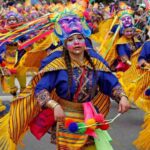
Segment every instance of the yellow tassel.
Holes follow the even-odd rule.
[[[143,126],[143,130],[140,132],[138,137],[133,143],[136,147],[138,150],[150,150],[150,137],[149,139],[150,135],[150,131],[149,133],[150,129],[150,114],[146,114],[145,117],[144,125]]]

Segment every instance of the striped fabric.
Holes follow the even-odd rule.
[[[65,62],[63,57],[59,57],[61,58],[58,58],[53,61],[43,68],[40,72],[40,73],[43,72],[53,71],[58,70],[62,70],[67,69],[66,66]],[[97,71],[98,70],[102,70],[107,72],[111,72],[110,71],[102,62],[95,58],[91,57]],[[90,63],[88,63],[90,62],[86,60],[85,63],[84,61],[85,66],[91,67]],[[72,68],[77,67],[77,65],[74,61],[72,64]]]
[[[105,117],[108,113],[110,108],[110,101],[109,97],[101,93],[99,93],[92,101],[94,106],[98,109],[100,113],[102,113]]]
[[[66,128],[65,130],[63,122],[58,122],[57,125],[57,141],[56,139],[57,145],[57,149],[60,150],[78,150],[80,149],[86,144],[88,136],[84,134],[74,133],[70,133]],[[60,104],[63,108],[65,112],[66,118],[70,118],[74,120],[76,122],[83,122],[84,117],[83,112],[82,104],[70,102],[60,99],[59,98],[59,102]]]
[[[40,108],[37,102],[34,98],[34,93],[22,93],[17,100],[13,101],[11,105],[10,114],[10,133],[11,137],[16,144],[19,140],[22,134],[24,134],[27,130],[29,125],[33,118],[37,115],[40,110]]]

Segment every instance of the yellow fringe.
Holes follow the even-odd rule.
[[[150,113],[149,113],[145,115],[144,124],[143,125],[143,129],[139,134],[138,138],[132,143],[136,146],[137,150],[150,150]]]
[[[4,116],[5,117],[0,118],[0,150],[16,150],[16,145],[12,140],[9,133],[9,125],[10,113],[9,113]]]

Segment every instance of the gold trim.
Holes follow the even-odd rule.
[[[64,57],[60,57],[56,59],[55,59],[43,68],[39,73],[47,72],[51,71],[62,70],[67,70],[66,65],[64,59]],[[91,57],[96,69],[96,70],[100,70],[108,72],[110,72],[110,69],[104,64],[99,60],[97,58]],[[89,67],[87,68],[92,68],[90,64],[87,60],[85,60],[84,65],[85,66]],[[82,67],[81,66],[73,61],[72,64],[72,68],[78,67]]]

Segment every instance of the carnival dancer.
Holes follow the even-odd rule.
[[[47,72],[38,83],[35,90],[35,94],[39,103],[43,106],[54,109],[54,116],[56,121],[58,121],[58,128],[56,132],[58,136],[57,137],[56,142],[59,149],[70,149],[71,147],[75,149],[80,149],[83,147],[89,147],[86,145],[84,140],[88,138],[87,137],[83,140],[79,139],[84,135],[73,134],[66,131],[64,127],[61,127],[65,117],[71,118],[70,117],[74,118],[72,111],[68,110],[67,107],[72,107],[71,109],[76,113],[81,117],[82,113],[80,113],[73,107],[81,104],[82,103],[90,101],[95,97],[97,92],[98,92],[94,86],[98,86],[98,82],[93,80],[94,76],[94,70],[97,72],[96,78],[99,78],[102,83],[103,78],[105,82],[110,77],[109,84],[111,85],[114,77],[112,74],[107,78],[106,72],[101,74],[98,73],[99,72],[95,67],[93,71],[90,71],[88,66],[85,65],[85,62],[88,61],[96,67],[94,64],[94,56],[96,59],[96,54],[90,55],[91,51],[88,55],[88,50],[84,49],[86,46],[84,38],[90,33],[85,33],[84,29],[80,29],[82,28],[81,24],[79,20],[76,16],[68,16],[60,19],[55,29],[56,34],[64,43],[63,47],[63,51],[60,55],[64,54],[63,58],[62,56],[52,61],[61,61],[65,65],[66,63],[67,70],[62,69],[62,70],[58,69],[58,79],[55,75],[56,72]],[[59,98],[59,102],[52,100],[49,101],[50,97],[49,96],[49,91],[55,89]],[[115,90],[116,92],[120,89],[123,92],[119,87],[118,82],[117,85],[109,90],[111,91]],[[100,86],[101,91],[107,95],[112,96],[108,94],[110,93],[105,93],[105,87]],[[62,85],[64,90],[57,90],[55,84],[57,83],[59,89]],[[50,78],[52,84],[45,84],[45,81],[48,81]],[[122,108],[128,105],[126,102],[122,104]],[[70,137],[75,137],[74,136],[78,137],[72,141]],[[90,88],[95,89],[95,91],[89,92]],[[65,140],[69,134],[70,140]],[[58,31],[62,30],[63,35],[56,31]],[[62,79],[64,84],[58,84],[62,82]],[[92,82],[90,85],[90,77]],[[94,146],[93,143],[88,144]],[[68,113],[71,113],[71,115],[68,116]],[[60,59],[63,59],[65,58],[65,61]],[[46,99],[42,99],[43,96]],[[74,141],[74,144],[70,144]],[[52,54],[50,57],[54,56]],[[50,62],[48,65],[52,64]],[[123,112],[127,109],[124,109]],[[51,77],[51,73],[53,74]],[[104,79],[106,76],[106,80]],[[54,76],[54,81],[53,79]]]
[[[130,101],[131,101],[135,104],[140,108],[146,112],[149,112],[149,99],[148,95],[149,91],[149,78],[150,80],[149,73],[149,41],[146,41],[143,46],[136,51],[131,57],[131,67],[125,72],[121,75],[120,72],[116,73],[120,76],[119,79],[122,84],[127,95]],[[127,85],[129,86],[126,86]]]
[[[83,19],[81,19],[75,15],[61,17],[55,26],[55,33],[60,39],[63,43],[63,50],[54,51],[48,58],[48,63],[42,67],[38,75],[34,77],[30,86],[30,92],[28,91],[27,97],[22,97],[21,93],[16,101],[12,102],[11,106],[10,111],[5,118],[0,119],[3,127],[3,120],[12,122],[10,121],[13,119],[18,122],[11,124],[13,125],[6,124],[6,129],[10,127],[12,129],[1,132],[0,137],[0,142],[2,146],[4,141],[5,144],[4,150],[11,148],[13,150],[15,149],[19,139],[22,134],[26,131],[29,124],[32,126],[31,122],[35,116],[39,113],[39,110],[45,108],[55,113],[53,117],[52,112],[49,119],[54,117],[57,122],[57,127],[55,135],[57,135],[56,138],[57,149],[61,150],[68,149],[72,149],[76,150],[89,148],[90,149],[95,149],[93,139],[89,138],[88,135],[84,134],[71,133],[64,127],[63,123],[65,118],[70,118],[74,119],[78,122],[84,121],[83,109],[82,104],[88,102],[92,102],[94,107],[97,111],[102,113],[106,116],[109,110],[109,106],[110,102],[108,96],[114,98],[119,104],[118,112],[122,113],[126,112],[129,108],[129,103],[127,98],[117,79],[110,71],[101,61],[99,56],[93,49],[87,50],[85,42],[85,38],[90,35],[91,32]],[[13,132],[16,127],[17,123],[18,125],[17,132]],[[15,111],[21,108],[23,112]],[[19,119],[22,123],[20,125]],[[22,117],[18,114],[21,113]],[[36,124],[42,123],[41,121]],[[17,109],[12,109],[15,107]],[[27,92],[27,88],[25,91]],[[0,125],[0,129],[2,128]],[[55,132],[54,130],[51,131]]]
[[[150,149],[150,145],[149,142],[150,142],[149,138],[150,134],[149,135],[150,125],[150,101],[149,103],[150,95],[150,53],[149,51],[150,41],[146,41],[142,49],[140,55],[138,59],[138,65],[142,70],[145,69],[145,71],[142,75],[141,73],[142,78],[137,85],[138,88],[136,88],[135,92],[141,92],[135,97],[137,98],[136,103],[137,106],[145,112],[146,112],[144,118],[144,122],[142,126],[142,131],[140,131],[139,135],[135,141],[134,140],[134,144],[138,150],[143,150]]]
[[[15,85],[15,78],[17,78],[19,82],[20,85],[20,89],[23,90],[26,86],[26,74],[25,69],[19,68],[18,69],[17,64],[20,59],[25,52],[24,50],[20,51],[17,50],[17,43],[11,42],[5,42],[5,43],[1,45],[1,50],[0,54],[1,62],[1,66],[4,73],[5,83],[3,82],[2,83],[2,87],[3,85],[3,83],[5,84],[7,82],[9,89],[5,90],[5,88],[3,89],[5,92],[9,92],[14,96],[16,96],[17,91],[17,87]],[[17,14],[13,12],[9,12],[6,16],[6,23],[5,28],[7,32],[15,29],[19,25],[18,21]],[[23,42],[24,41],[28,38],[26,36],[22,36],[19,40]]]
[[[134,28],[133,12],[132,10],[122,10],[124,11],[120,11],[118,15],[120,19],[120,26],[119,28],[119,24],[117,28],[119,29],[120,27],[119,33],[121,37],[116,41],[111,49],[106,55],[104,58],[106,58],[107,61],[109,61],[109,65],[110,64],[113,71],[126,71],[129,67],[131,65],[130,63],[130,59],[134,52],[142,45],[140,41],[137,39],[135,35],[137,34],[136,28]]]

